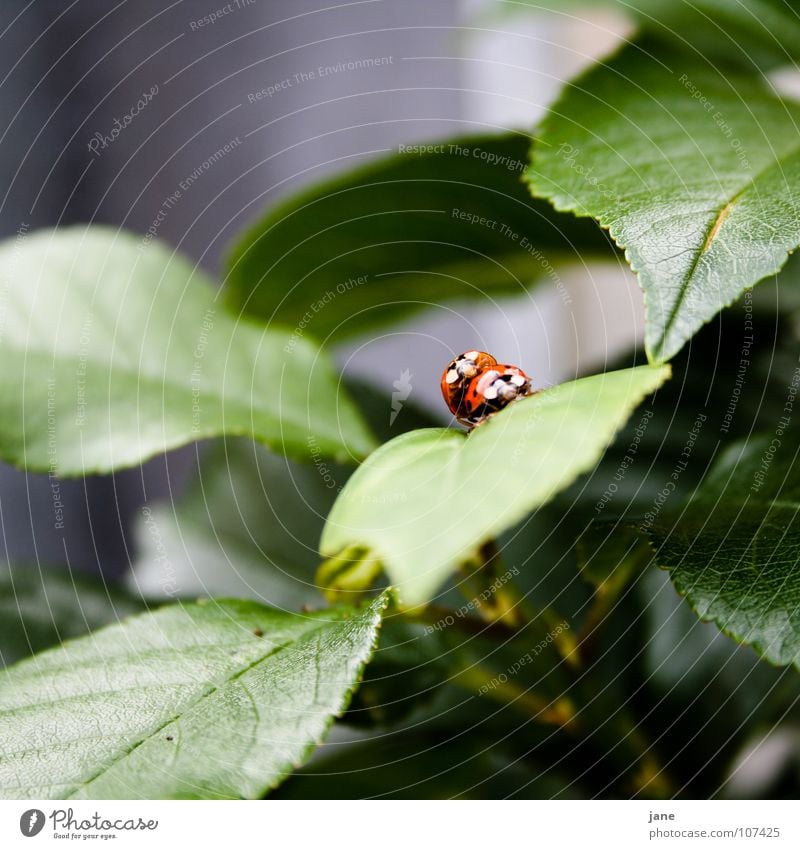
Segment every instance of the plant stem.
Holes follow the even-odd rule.
[[[630,747],[639,757],[639,768],[633,779],[637,794],[641,794],[648,798],[667,798],[675,795],[676,789],[674,784],[667,774],[655,753],[652,745],[642,730],[633,720],[626,708],[622,706],[618,712],[617,722],[621,739],[630,741]]]
[[[451,682],[473,694],[510,706],[530,719],[555,726],[577,739],[586,739],[586,727],[578,718],[580,710],[565,693],[570,690],[586,696],[586,705],[592,704],[592,693],[587,691],[583,661],[589,655],[587,638],[595,632],[615,593],[598,593],[594,607],[579,634],[573,637],[567,622],[549,606],[537,611],[515,584],[508,569],[500,576],[500,553],[495,541],[484,544],[474,562],[465,566],[465,577],[460,587],[468,601],[467,610],[477,610],[484,622],[463,614],[464,607],[455,612],[445,608],[431,607],[411,613],[415,618],[437,625],[453,626],[471,635],[495,637],[505,642],[524,633],[540,643],[552,643],[563,662],[554,665],[551,686],[559,688],[562,694],[552,697],[531,691],[509,679],[509,673],[495,674],[479,665],[472,664],[454,674]],[[633,778],[636,793],[651,798],[665,798],[675,794],[675,787],[663,769],[645,735],[622,706],[616,712],[612,724],[620,742],[637,756],[638,769]]]
[[[466,634],[473,636],[488,637],[504,642],[518,635],[519,629],[512,627],[503,621],[490,621],[468,616],[462,613],[463,608],[457,610],[429,604],[427,608],[406,612],[407,617],[431,625],[431,631],[439,631],[452,627]]]
[[[502,704],[506,704],[521,712],[525,717],[542,723],[555,725],[574,734],[577,724],[575,707],[567,697],[550,700],[539,694],[524,689],[512,681],[491,677],[491,672],[475,663],[458,672],[450,681],[475,695],[485,695],[492,700]]]
[[[495,540],[491,540],[483,545],[475,562],[466,567],[473,570],[467,574],[465,581],[474,595],[469,604],[475,606],[488,622],[502,622],[514,631],[519,631],[530,625],[541,639],[553,642],[562,658],[570,665],[577,666],[579,661],[575,640],[569,632],[569,627],[565,620],[549,606],[537,611],[520,591],[513,579],[511,570],[504,570],[501,575],[502,559]]]

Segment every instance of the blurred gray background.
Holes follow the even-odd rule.
[[[625,21],[604,9],[549,13],[491,0],[358,0],[349,3],[313,0],[181,0],[165,3],[154,0],[5,0],[0,7],[0,103],[3,115],[0,226],[5,237],[20,229],[87,221],[148,231],[169,195],[206,159],[234,140],[236,147],[201,174],[157,226],[157,233],[219,275],[226,246],[243,225],[280,197],[331,172],[396,149],[398,143],[507,127],[531,128],[563,79],[612,46],[625,30]],[[388,388],[405,368],[415,375],[413,400],[436,408],[442,345],[454,349],[473,347],[475,326],[489,349],[506,347],[544,385],[615,356],[634,341],[641,325],[641,299],[629,276],[617,266],[589,271],[581,267],[562,275],[572,299],[567,310],[552,286],[543,283],[532,295],[502,303],[474,304],[416,318],[413,324],[336,352],[342,368]],[[131,560],[129,525],[137,506],[179,487],[196,459],[191,448],[118,475],[62,484],[66,528],[53,529],[49,480],[0,466],[0,519],[5,559],[69,564],[77,569],[120,574]],[[379,58],[374,67],[349,69],[346,63]],[[146,91],[150,101],[128,121]],[[334,69],[321,77],[319,67]]]

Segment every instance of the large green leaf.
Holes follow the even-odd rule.
[[[42,569],[31,563],[12,565],[0,565],[0,667],[9,666],[17,660],[72,637],[81,636],[94,629],[118,620],[139,611],[143,605],[140,600],[98,579],[72,573],[66,567]]]
[[[512,404],[468,435],[453,429],[425,429],[406,434],[382,446],[352,475],[331,511],[321,541],[321,554],[332,559],[330,573],[337,562],[380,563],[387,571],[403,602],[410,607],[427,602],[441,583],[456,567],[476,557],[482,545],[526,516],[592,467],[635,406],[666,379],[670,370],[647,366],[585,378],[558,386]]]
[[[0,341],[0,458],[32,470],[75,476],[129,466],[159,452],[192,441],[224,433],[250,436],[278,451],[307,458],[310,449],[345,459],[366,454],[374,444],[351,403],[339,388],[336,376],[311,342],[233,319],[218,306],[214,292],[202,272],[164,246],[109,229],[91,227],[39,232],[6,242],[0,249],[0,277],[5,283]]]
[[[713,621],[734,639],[751,645],[766,658],[779,665],[800,662],[800,467],[797,432],[785,434],[785,426],[780,433],[758,437],[727,448],[694,496],[686,504],[658,515],[652,525],[643,525],[655,549],[658,563],[668,569],[677,588],[687,599],[701,619]]]
[[[597,25],[596,12],[599,6],[617,10],[631,17],[638,27],[652,36],[671,41],[681,48],[689,47],[718,63],[748,67],[769,67],[790,62],[800,56],[800,19],[795,2],[784,0],[513,0],[513,2],[493,4],[492,14],[515,14],[524,6],[531,6],[536,12],[551,11],[573,18],[586,14],[589,21]]]
[[[724,72],[699,57],[645,43],[629,45],[607,63],[599,64],[568,87],[541,127],[542,143],[534,146],[528,176],[533,194],[550,199],[558,209],[596,218],[625,252],[645,291],[647,352],[652,361],[668,360],[715,313],[733,301],[747,287],[778,271],[800,242],[800,105],[777,97],[762,79],[739,72]]]
[[[385,600],[384,596],[361,609],[336,609],[305,615],[280,613],[253,602],[224,600],[169,607],[136,617],[17,664],[0,675],[0,797],[9,798],[257,798],[276,785],[315,748],[335,716],[345,708],[375,642]]]
[[[612,256],[608,241],[590,225],[557,214],[550,205],[532,199],[520,179],[531,140],[527,135],[519,134],[462,138],[402,147],[400,153],[293,196],[273,209],[245,234],[232,253],[225,288],[230,303],[238,309],[322,339],[352,335],[449,298],[479,298],[498,293],[520,293],[529,284],[543,277],[557,278],[554,266],[561,259],[581,260],[588,251]]]
[[[176,497],[143,507],[135,524],[136,557],[130,582],[145,598],[194,598],[205,596],[251,598],[280,607],[298,609],[305,604],[317,605],[322,600],[313,578],[319,565],[317,546],[324,523],[337,495],[353,469],[316,456],[314,464],[298,463],[269,452],[250,440],[225,438],[197,453],[197,465],[187,487]],[[410,404],[404,406],[403,415],[390,425],[391,397],[364,384],[346,380],[345,385],[359,400],[359,406],[371,429],[383,440],[414,427],[432,426],[433,421]]]
[[[689,46],[705,57],[712,57],[716,64],[735,64],[745,67],[768,67],[788,63],[800,57],[800,17],[795,0],[693,0],[633,0],[622,5],[630,10],[640,27],[657,36],[672,41],[675,48]]]

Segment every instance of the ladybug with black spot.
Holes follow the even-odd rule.
[[[452,413],[458,418],[463,402],[464,395],[470,382],[482,373],[486,368],[497,364],[496,359],[488,353],[475,350],[471,350],[461,354],[451,361],[443,373],[441,381],[441,388],[444,399]]]
[[[500,363],[491,355],[485,352],[473,350],[459,355],[448,365],[442,376],[441,385],[443,396],[451,412],[459,422],[471,427],[481,424],[492,414],[499,411],[518,398],[534,394],[531,378],[518,367]]]

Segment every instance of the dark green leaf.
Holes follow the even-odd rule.
[[[349,470],[318,457],[315,464],[299,464],[269,453],[251,441],[226,438],[199,457],[196,473],[185,492],[172,502],[164,501],[143,509],[136,523],[138,554],[134,564],[134,582],[147,596],[193,597],[223,595],[255,599],[283,608],[298,609],[304,604],[319,604],[322,600],[313,578],[319,563],[317,544],[327,515],[337,493],[349,476]]]
[[[613,256],[606,239],[586,222],[576,222],[554,212],[549,205],[531,199],[520,179],[531,138],[523,134],[450,139],[421,146],[434,151],[420,153],[420,145],[401,147],[401,152],[292,197],[270,210],[238,243],[231,256],[225,288],[229,303],[236,309],[326,341],[354,334],[447,299],[487,297],[499,293],[518,293],[543,276],[558,280],[553,266],[561,259],[582,260],[588,252]]]
[[[543,124],[528,175],[533,194],[550,199],[558,209],[596,218],[610,233],[640,277],[646,304],[646,347],[652,362],[670,359],[701,326],[748,287],[777,272],[800,242],[800,142],[797,130],[800,105],[777,97],[763,80],[740,72],[723,72],[708,61],[646,43],[631,44],[606,63],[598,65],[568,87]]]
[[[646,613],[648,636],[645,648],[650,685],[662,692],[709,703],[704,709],[724,712],[716,721],[724,720],[729,726],[728,733],[734,731],[740,735],[746,729],[742,727],[758,715],[761,720],[778,721],[789,707],[800,697],[800,678],[795,670],[776,668],[763,662],[751,648],[736,644],[721,633],[713,624],[700,621],[675,591],[664,572],[657,569],[648,572],[641,585],[643,607]]]
[[[643,30],[670,43],[673,50],[688,49],[714,61],[718,65],[736,65],[750,69],[787,64],[800,57],[800,16],[794,3],[781,0],[660,0],[633,0],[624,4],[633,14],[634,19]]]
[[[598,6],[616,10],[627,15],[649,36],[670,42],[673,49],[696,51],[704,57],[713,57],[716,64],[737,65],[747,68],[767,68],[789,63],[800,57],[800,19],[796,3],[785,0],[515,0],[500,4],[497,11],[512,14],[529,5],[533,11],[552,11],[573,18],[586,16],[589,21],[599,26],[605,25],[595,17]]]
[[[495,799],[516,796],[520,798],[577,798],[579,789],[555,768],[547,769],[540,763],[525,761],[502,750],[496,741],[489,743],[484,735],[470,728],[454,732],[451,723],[449,728],[440,728],[436,731],[408,731],[391,735],[382,734],[380,740],[357,743],[340,753],[332,753],[291,778],[277,794],[277,798],[302,799],[357,799],[378,798],[401,799]]]
[[[139,600],[99,580],[72,573],[65,568],[41,569],[34,564],[20,564],[14,566],[0,565],[0,667],[5,667],[22,658],[72,637],[81,636],[92,630],[139,611],[143,605]]]
[[[655,547],[658,563],[668,569],[677,588],[687,599],[701,619],[713,621],[735,640],[749,644],[773,663],[786,664],[800,662],[800,468],[797,435],[779,422],[777,432],[731,446],[720,458],[693,498],[685,505],[658,514],[653,521],[646,519],[642,526]],[[793,399],[799,384],[795,381],[789,390]]]

